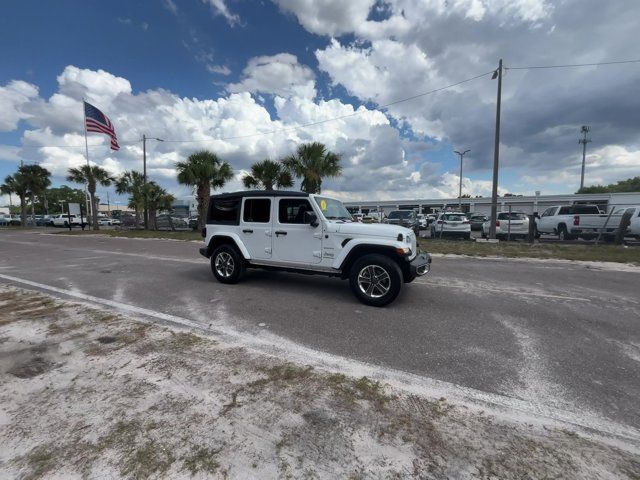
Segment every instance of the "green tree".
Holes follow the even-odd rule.
[[[101,167],[96,165],[84,165],[77,168],[70,168],[68,171],[67,180],[75,183],[86,184],[90,196],[92,215],[92,224],[94,230],[99,230],[98,220],[98,207],[95,194],[97,185],[108,186],[112,183],[113,179],[109,176],[108,172]]]
[[[129,195],[129,200],[128,204],[129,208],[133,208],[135,212],[135,225],[137,229],[140,223],[141,213],[144,208],[144,178],[143,173],[136,171],[126,171],[115,182],[115,189],[118,194],[125,194]]]
[[[19,197],[20,205],[21,224],[24,228],[26,225],[26,218],[27,198],[29,191],[24,177],[19,170],[16,174],[6,176],[4,182],[0,187],[0,188],[4,194],[15,194]]]
[[[613,193],[636,192],[640,192],[640,176],[619,181],[615,184],[603,185],[593,185],[579,189],[577,193],[582,193],[586,194],[591,193]]]
[[[37,164],[20,166],[19,170],[25,183],[28,191],[28,195],[31,205],[31,211],[32,219],[35,214],[35,206],[36,198],[42,196],[51,183],[50,177],[51,173],[46,169]]]
[[[41,214],[45,213],[50,214],[63,213],[63,204],[74,203],[84,204],[86,201],[85,193],[79,189],[73,189],[66,185],[55,188],[48,188],[38,198],[36,205],[36,213]]]
[[[254,163],[251,168],[251,173],[244,176],[242,180],[245,188],[259,188],[267,190],[273,190],[275,185],[276,188],[287,188],[293,186],[293,180],[291,174],[281,162],[266,159],[262,161]]]
[[[169,194],[166,190],[153,181],[149,181],[143,189],[147,199],[147,206],[149,213],[149,218],[152,230],[157,230],[157,212],[160,210],[170,210],[175,199],[173,195]],[[171,230],[173,230],[173,225],[170,219]]]
[[[233,171],[231,167],[228,163],[223,161],[214,153],[206,150],[202,150],[194,153],[189,156],[186,161],[177,162],[176,166],[178,173],[177,178],[179,183],[189,186],[194,188],[198,205],[198,225],[200,229],[204,227],[212,188],[214,189],[223,187],[227,181],[233,178]]]
[[[340,175],[342,170],[340,163],[340,155],[330,152],[322,143],[316,142],[299,145],[297,149],[296,153],[284,159],[283,163],[293,176],[298,178],[302,178],[301,186],[301,190],[308,193],[321,193],[322,180],[326,177],[336,177]]]

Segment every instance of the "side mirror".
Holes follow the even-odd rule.
[[[309,211],[305,211],[303,215],[303,222],[315,228],[319,225],[316,214],[313,212]]]

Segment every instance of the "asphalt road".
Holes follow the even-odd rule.
[[[348,283],[338,279],[252,270],[241,284],[229,286],[214,281],[207,260],[198,254],[198,244],[192,242],[53,235],[5,230],[0,232],[0,274],[2,274],[190,319],[198,323],[230,326],[242,332],[254,333],[262,329],[311,348],[488,392],[537,402],[555,408],[585,413],[640,429],[640,272],[590,268],[580,264],[435,257],[431,274],[406,286],[396,302],[383,310],[361,305],[350,292]]]

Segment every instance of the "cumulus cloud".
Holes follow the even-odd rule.
[[[285,97],[296,96],[304,98],[314,98],[316,94],[315,85],[315,75],[310,68],[299,63],[296,56],[288,53],[282,53],[271,56],[261,56],[250,59],[242,74],[241,82],[227,84],[227,90],[232,93],[246,91],[254,93],[258,92],[277,95]]]
[[[4,132],[14,130],[17,126],[19,121],[30,117],[24,109],[32,100],[38,96],[38,87],[24,81],[14,80],[4,86],[0,86],[0,110],[2,113],[0,116],[0,132]]]

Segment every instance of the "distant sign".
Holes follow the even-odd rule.
[[[68,213],[71,215],[80,216],[81,212],[79,203],[68,203]]]

